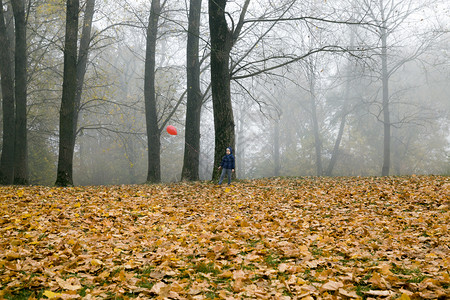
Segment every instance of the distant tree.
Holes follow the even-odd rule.
[[[339,128],[332,152],[330,161],[326,170],[325,173],[326,176],[331,176],[334,168],[339,157],[339,152],[340,146],[344,132],[347,116],[349,114],[349,110],[351,93],[351,81],[350,79],[355,70],[353,61],[349,60],[349,62],[346,68],[346,76],[345,89],[343,97],[343,104],[340,113]],[[355,33],[351,30],[350,37],[350,47],[352,48],[354,47]]]
[[[358,5],[362,10],[365,18],[377,26],[373,27],[364,27],[367,31],[375,37],[376,47],[375,53],[380,59],[377,74],[382,86],[380,111],[376,116],[383,125],[383,159],[381,175],[386,176],[390,174],[391,164],[391,152],[392,126],[396,125],[391,116],[392,102],[392,93],[389,86],[391,78],[399,69],[407,63],[418,58],[429,46],[441,32],[433,31],[421,33],[423,38],[417,38],[419,32],[411,32],[411,28],[407,28],[409,19],[414,18],[415,14],[424,9],[424,5],[416,2],[415,0],[379,0],[375,1],[367,0],[359,0]],[[397,51],[398,47],[401,43],[409,49],[401,54]],[[413,43],[410,47],[406,45]]]
[[[0,69],[1,83],[2,99],[3,127],[3,136],[2,149],[0,163],[0,184],[12,184],[14,177],[14,138],[15,134],[14,89],[14,77],[12,71],[13,69],[11,64],[12,60],[10,41],[8,37],[3,10],[3,1],[0,0],[0,45],[2,45],[2,51],[0,51]]]
[[[316,176],[323,176],[322,152],[323,146],[322,141],[322,137],[320,131],[318,112],[318,107],[317,90],[316,92],[318,77],[317,79],[318,65],[318,61],[314,58],[318,55],[310,55],[305,60],[305,70],[306,76],[308,80],[308,87],[310,108],[311,120],[314,138],[314,143],[316,162]]]
[[[64,69],[63,88],[60,115],[59,142],[59,150],[56,186],[68,186],[73,185],[73,156],[75,141],[74,119],[75,115],[75,99],[77,88],[77,46],[78,26],[79,0],[67,0],[66,23],[66,29],[64,55]]]
[[[27,141],[27,46],[26,25],[25,0],[16,0],[11,2],[13,10],[15,27],[15,112],[15,125],[14,168],[14,184],[19,184],[21,185],[28,184],[28,163],[27,154],[28,150]]]

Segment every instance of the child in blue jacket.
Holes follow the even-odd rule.
[[[222,169],[222,171],[219,182],[219,185],[222,184],[225,174],[227,174],[228,178],[228,185],[232,184],[231,183],[231,176],[232,174],[235,170],[235,159],[232,153],[232,149],[233,148],[229,147],[226,150],[226,154],[222,159],[222,161],[219,167],[219,170]]]

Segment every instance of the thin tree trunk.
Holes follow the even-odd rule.
[[[87,0],[85,13],[84,17],[82,35],[81,33],[80,47],[78,55],[77,72],[77,85],[75,98],[74,123],[74,133],[73,138],[76,139],[76,133],[78,125],[78,120],[80,107],[85,75],[86,74],[89,52],[91,37],[91,33],[95,4],[95,0]],[[73,142],[75,145],[75,140]]]
[[[383,117],[384,137],[383,142],[383,157],[382,176],[388,176],[390,169],[390,150],[391,137],[390,139],[391,131],[389,99],[389,87],[388,89],[389,77],[387,67],[387,36],[385,28],[381,28],[382,33],[381,37],[382,45],[382,53],[381,57],[382,61],[382,87],[383,91],[382,93],[383,97],[382,101]]]
[[[274,139],[273,150],[274,170],[274,176],[280,176],[281,165],[280,160],[280,137],[279,139],[280,133],[280,128],[279,121],[278,118],[275,122],[274,129]]]
[[[246,149],[245,126],[246,112],[244,103],[242,103],[239,108],[238,117],[237,127],[236,144],[236,149],[237,169],[236,176],[239,178],[246,178],[246,173],[245,157]]]
[[[317,113],[317,107],[315,91],[315,77],[314,68],[309,64],[310,80],[310,96],[311,110],[313,126],[314,138],[315,142],[316,164],[317,176],[323,176],[322,157],[322,144],[319,127]]]
[[[181,178],[184,180],[199,180],[200,138],[200,127],[202,100],[202,96],[200,86],[200,73],[199,50],[200,19],[201,5],[202,0],[191,0],[190,3],[187,48],[187,106],[185,132],[185,143],[184,160]]]
[[[12,54],[7,32],[3,10],[3,2],[0,0],[0,45],[2,45],[2,50],[0,53],[0,70],[2,95],[3,129],[3,137],[2,150],[0,162],[0,184],[12,184],[14,179],[14,155],[15,123],[14,90],[14,85],[12,69]]]
[[[339,150],[345,128],[346,120],[348,113],[348,108],[350,99],[350,79],[354,71],[353,65],[349,64],[347,71],[347,77],[346,75],[347,80],[345,88],[344,101],[343,107],[341,113],[341,119],[338,133],[333,150],[330,162],[326,171],[326,176],[332,176],[332,173],[339,156]],[[350,43],[350,47],[354,47],[355,32],[351,30]]]
[[[58,166],[56,184],[58,186],[68,186],[73,185],[73,170],[74,136],[75,132],[74,128],[75,104],[75,98],[77,86],[77,47],[79,0],[67,0],[66,25],[66,30],[64,56],[64,65],[63,86],[62,99],[60,111],[59,146]]]
[[[158,126],[158,121],[156,107],[155,78],[155,71],[156,47],[159,17],[161,12],[161,7],[160,0],[152,0],[151,8],[147,32],[147,39],[145,65],[144,92],[145,104],[148,150],[148,167],[147,182],[155,183],[161,181],[160,160],[160,132]]]
[[[24,0],[14,0],[12,4],[15,23],[15,104],[16,102],[15,122],[14,171],[14,184],[18,184],[23,185],[28,184],[28,176],[27,129],[27,118],[26,114],[27,104],[27,55],[26,32],[25,5]]]

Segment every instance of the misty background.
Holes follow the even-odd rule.
[[[237,179],[279,176],[380,176],[382,171],[384,122],[383,81],[389,84],[388,98],[390,113],[390,175],[429,174],[450,174],[450,7],[447,1],[353,0],[326,1],[261,0],[250,2],[242,31],[231,52],[231,98],[233,107],[236,139],[235,153]],[[146,39],[150,1],[118,1],[106,0],[96,2],[90,52],[84,83],[73,162],[74,185],[133,184],[145,183],[147,174],[147,142],[144,101],[144,76]],[[59,113],[62,94],[65,4],[60,1],[27,1],[28,78],[27,99],[28,161],[29,182],[33,184],[54,185],[58,159],[58,139]],[[179,135],[169,135],[164,128],[161,134],[161,173],[163,182],[172,182],[181,180],[185,142],[186,96],[186,49],[189,7],[189,1],[163,1],[158,28],[155,77],[158,123],[176,126]],[[211,179],[214,157],[214,122],[210,87],[208,1],[202,2],[199,42],[199,56],[201,63],[201,90],[204,94],[201,113],[199,178],[203,180]],[[245,1],[236,0],[227,2],[228,26],[234,26],[233,20],[237,21]],[[7,0],[2,2],[6,13],[9,9]],[[13,18],[5,13],[6,24]],[[387,35],[387,46],[382,44]]]

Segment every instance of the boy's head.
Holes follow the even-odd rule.
[[[229,148],[226,148],[226,154],[229,155],[231,154],[231,148],[227,147]]]

